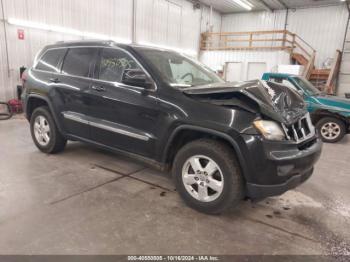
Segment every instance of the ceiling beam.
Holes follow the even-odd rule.
[[[289,9],[289,8],[285,3],[283,0],[277,0],[277,2],[279,2],[285,9]]]
[[[273,12],[273,9],[263,0],[258,0],[259,3],[263,6],[266,11]]]
[[[194,9],[200,9],[201,6],[204,6],[208,8],[209,10],[211,7],[211,5],[208,5],[204,3],[199,0],[185,0],[193,4]],[[218,10],[217,9],[213,7],[213,10],[221,14],[224,14]]]

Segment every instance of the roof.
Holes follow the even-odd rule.
[[[119,44],[113,41],[107,40],[76,40],[74,41],[60,41],[54,44],[50,45],[51,49],[53,47],[62,47],[79,46],[112,46],[119,45]]]
[[[287,8],[292,9],[304,8],[313,7],[317,7],[333,5],[345,5],[343,1],[337,0],[246,0],[253,5],[252,11],[272,10],[282,10]],[[233,0],[197,0],[204,4],[212,7],[219,12],[224,14],[242,12],[247,12],[247,10],[243,8]]]

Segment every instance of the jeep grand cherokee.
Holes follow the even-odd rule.
[[[108,41],[86,41],[82,42],[59,43],[45,47],[36,57],[33,67],[26,71],[23,78],[25,90],[23,94],[26,116],[30,123],[31,134],[35,144],[41,151],[52,154],[63,150],[68,140],[78,140],[135,157],[164,170],[171,170],[178,192],[189,206],[206,213],[219,213],[236,204],[243,198],[259,199],[280,194],[299,185],[311,176],[313,168],[321,153],[321,145],[301,97],[295,92],[279,84],[259,80],[239,83],[226,83],[205,66],[181,54],[172,51],[134,45],[123,45]]]

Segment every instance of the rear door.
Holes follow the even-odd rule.
[[[95,76],[90,91],[91,98],[90,115],[91,135],[92,139],[101,144],[150,157],[154,154],[155,143],[157,139],[154,134],[159,127],[157,125],[159,117],[159,112],[155,90],[146,90],[140,87],[127,85],[121,83],[122,76],[125,69],[142,69],[139,63],[127,52],[119,48],[103,48],[100,52],[100,57],[95,72]]]
[[[88,93],[91,83],[91,77],[98,52],[98,48],[90,47],[76,47],[72,48],[69,48],[62,64],[62,74],[57,77],[56,90],[55,96],[57,97],[56,103],[58,103],[60,107],[61,117],[62,117],[65,129],[70,134],[82,138],[89,139],[90,135],[90,131],[88,123],[89,107],[89,98]]]

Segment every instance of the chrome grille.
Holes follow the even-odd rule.
[[[308,114],[301,118],[296,122],[291,125],[287,126],[288,125],[282,125],[288,140],[293,140],[297,142],[298,143],[305,141],[310,138],[312,138],[315,134],[315,129],[311,121],[310,115],[308,112]]]

